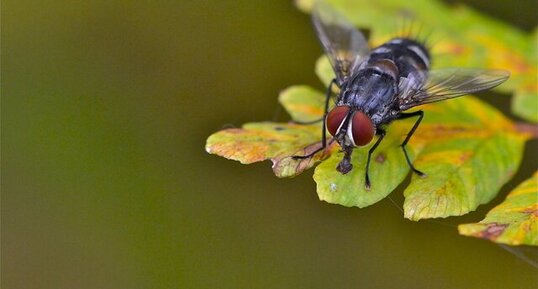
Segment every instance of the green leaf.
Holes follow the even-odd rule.
[[[525,33],[511,26],[481,14],[463,5],[449,6],[439,1],[427,0],[408,1],[394,0],[380,0],[376,1],[364,0],[325,0],[343,14],[352,22],[358,26],[371,29],[371,46],[377,46],[398,34],[416,36],[420,39],[426,37],[420,35],[420,30],[425,31],[421,35],[431,34],[430,38],[435,44],[432,49],[433,66],[436,68],[461,66],[466,67],[495,68],[509,70],[512,74],[511,78],[496,90],[516,93],[511,110],[519,116],[534,122],[538,122],[538,84],[536,80],[538,76],[536,64],[538,60],[536,49],[536,44],[538,40],[538,33],[531,34]],[[296,4],[303,11],[310,11],[313,0],[297,0]],[[414,28],[404,23],[417,23]]]
[[[429,175],[425,178],[413,176],[411,183],[405,190],[404,214],[406,218],[414,220],[462,215],[476,209],[478,205],[486,203],[496,196],[500,189],[515,173],[521,161],[526,136],[517,131],[513,124],[495,109],[472,97],[469,96],[432,105],[424,106],[425,114],[424,124],[419,127],[410,144],[423,146],[413,165]]]
[[[284,107],[294,121],[305,122],[316,120],[323,116],[324,110],[325,95],[314,89],[304,85],[298,85],[287,88],[279,94],[279,101]]]
[[[250,123],[246,124],[241,128],[232,128],[223,130],[213,134],[207,139],[206,146],[206,151],[226,158],[239,161],[244,164],[248,164],[266,160],[271,160],[273,163],[273,172],[279,177],[289,177],[296,176],[330,155],[331,151],[335,149],[334,145],[329,147],[323,152],[317,154],[311,158],[305,159],[295,159],[291,156],[300,155],[305,155],[320,147],[320,143],[321,135],[319,126],[282,123],[263,122],[261,123]]]
[[[534,91],[538,90],[538,87],[534,88],[529,88],[528,90],[524,90],[516,92],[516,93],[512,99],[512,109],[514,113],[521,117],[525,119],[533,122],[538,124],[538,96],[531,90],[534,89]]]
[[[502,203],[494,208],[486,215],[485,219],[478,223],[464,224],[458,226],[459,234],[487,239],[495,242],[513,245],[529,245],[538,246],[538,170],[532,177],[519,185],[516,189],[512,191]]]
[[[318,58],[315,68],[316,75],[319,77],[323,84],[324,84],[327,88],[330,83],[335,77],[334,71],[333,70],[330,64],[329,59],[325,56],[321,56],[323,57]]]
[[[411,184],[405,189],[404,216],[412,220],[463,215],[476,209],[478,205],[486,203],[493,199],[502,187],[513,175],[519,166],[524,140],[518,135],[499,132],[493,132],[488,135],[473,137],[458,137],[440,142],[430,142],[420,154],[414,164],[429,175],[425,178],[413,177]]]
[[[372,185],[369,191],[365,189],[365,167],[368,151],[371,146],[355,149],[352,155],[352,161],[353,167],[352,171],[345,175],[342,174],[335,169],[343,157],[343,153],[339,152],[334,154],[315,169],[314,178],[317,184],[317,192],[320,199],[329,203],[342,205],[347,207],[356,206],[362,208],[373,204],[381,200],[391,193],[405,178],[409,169],[399,144],[401,143],[400,135],[405,134],[402,126],[395,126],[390,129],[388,134],[377,149],[372,157],[369,174]],[[414,152],[410,150],[411,158]]]
[[[536,45],[538,42],[538,27],[534,32],[530,42],[533,45],[529,45],[527,52],[528,57],[527,62],[533,64],[526,73],[527,77],[526,79],[517,90],[512,100],[512,109],[515,114],[527,120],[538,123],[538,81],[536,81],[537,69],[536,63],[538,62],[538,53],[536,49]]]

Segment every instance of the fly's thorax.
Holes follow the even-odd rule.
[[[398,74],[397,69],[390,60],[382,60],[374,63],[370,66],[365,67],[359,71],[347,81],[343,84],[341,92],[336,105],[348,105],[354,107],[370,116],[376,114],[392,103],[397,92],[397,80],[395,76]]]
[[[384,109],[380,111],[375,114],[371,115],[371,119],[375,126],[378,127],[383,126],[381,125],[387,124],[393,121],[397,116],[399,112],[400,111],[396,110],[393,106],[388,106]]]
[[[372,140],[375,133],[375,126],[370,117],[364,112],[347,105],[341,105],[333,108],[328,114],[326,120],[326,125],[329,132],[338,142],[343,147],[357,147],[369,144]]]

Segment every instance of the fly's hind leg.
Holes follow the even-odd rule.
[[[401,113],[398,117],[397,119],[404,119],[413,117],[418,116],[417,120],[410,131],[408,133],[405,139],[402,143],[401,146],[405,156],[407,162],[409,166],[412,170],[413,172],[422,177],[426,176],[426,174],[420,171],[414,167],[410,160],[405,146],[408,142],[418,127],[423,118],[425,112],[421,111],[415,111],[417,112],[407,113]]]
[[[324,115],[322,119],[311,122],[313,123],[323,121],[322,126],[322,146],[314,151],[306,155],[302,156],[292,156],[293,159],[304,159],[309,158],[313,156],[317,153],[325,149],[327,146],[326,128],[326,124],[325,119],[327,116],[329,105],[330,97],[331,99],[332,87],[333,85],[337,85],[336,80],[337,79],[333,79],[329,85],[326,94],[325,104],[324,111]]]

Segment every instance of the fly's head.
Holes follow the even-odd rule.
[[[350,159],[353,148],[364,146],[370,143],[374,137],[375,127],[368,115],[361,111],[353,109],[349,106],[345,105],[341,105],[333,108],[328,114],[326,120],[326,125],[329,132],[340,145],[344,153],[344,157],[337,167],[337,170],[343,174],[347,173],[352,170],[352,165]]]

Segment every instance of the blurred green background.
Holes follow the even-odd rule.
[[[247,166],[206,154],[204,147],[206,136],[226,126],[285,117],[275,100],[279,91],[293,84],[309,84],[322,89],[312,70],[320,51],[307,15],[301,13],[288,1],[243,1],[2,1],[2,67],[2,173],[1,223],[2,227],[2,288],[403,288],[537,288],[538,271],[516,254],[537,259],[537,251],[517,247],[513,253],[486,241],[458,236],[455,224],[480,220],[516,183],[531,175],[537,166],[536,141],[529,144],[521,171],[492,203],[465,217],[415,223],[407,220],[389,199],[364,209],[351,209],[319,202],[310,172],[293,179],[277,179],[272,175],[269,162]],[[536,24],[537,1],[472,1],[472,6],[530,32]],[[509,95],[492,95],[489,99],[508,112]],[[401,189],[390,195],[400,207],[402,203]]]

